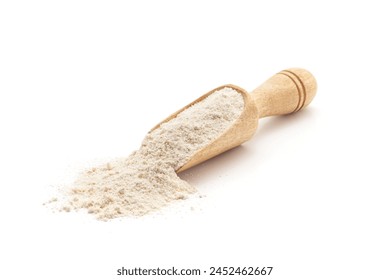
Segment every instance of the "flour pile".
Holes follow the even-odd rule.
[[[175,171],[185,164],[196,152],[206,146],[226,131],[242,113],[244,106],[244,101],[242,95],[233,89],[226,87],[213,93],[203,100],[197,103],[180,113],[173,119],[147,134],[142,143],[140,149],[134,152],[127,158],[117,160],[88,170],[82,173],[67,192],[67,202],[62,209],[66,211],[85,209],[99,219],[106,220],[123,216],[141,216],[159,209],[176,200],[185,199],[197,189],[178,177]]]

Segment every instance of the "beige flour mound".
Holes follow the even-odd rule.
[[[99,219],[105,220],[122,216],[141,216],[161,208],[173,201],[183,199],[196,191],[194,187],[178,177],[175,171],[185,164],[196,152],[206,146],[229,128],[240,115],[243,109],[244,103],[242,96],[235,90],[227,87],[215,92],[205,99],[199,102],[177,115],[177,117],[163,124],[158,128],[147,134],[139,150],[135,151],[127,158],[114,161],[88,170],[81,174],[68,192],[68,201],[62,209],[67,211],[85,209]]]

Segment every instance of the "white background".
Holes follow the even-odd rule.
[[[182,267],[207,269],[211,266],[274,266],[272,274],[266,277],[233,277],[240,279],[390,279],[390,249],[389,110],[390,18],[384,1],[191,1],[0,1],[0,216],[0,279],[119,279],[115,269],[122,267]],[[295,115],[260,120],[258,130],[253,139],[242,146],[181,175],[196,186],[203,198],[195,197],[172,206],[155,215],[139,219],[127,218],[104,223],[82,213],[53,213],[41,204],[55,194],[58,186],[72,179],[79,170],[96,160],[125,156],[138,147],[147,131],[165,117],[211,89],[226,83],[236,84],[250,91],[272,74],[289,67],[302,67],[311,71],[318,80],[318,94],[307,109]],[[214,276],[209,279],[226,279],[231,277]]]

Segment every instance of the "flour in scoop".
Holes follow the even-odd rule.
[[[242,95],[232,88],[226,87],[213,93],[203,100],[193,105],[179,114],[174,118],[146,135],[139,150],[133,152],[129,157],[113,161],[103,165],[92,168],[82,173],[66,193],[67,203],[61,208],[66,211],[85,209],[99,219],[104,220],[125,216],[142,216],[165,206],[174,201],[185,199],[197,190],[185,181],[179,178],[175,171],[185,164],[196,152],[208,145],[222,134],[238,119],[244,108],[244,101]]]

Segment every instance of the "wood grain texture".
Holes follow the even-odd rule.
[[[308,105],[312,100],[316,94],[317,86],[316,80],[312,74],[306,70],[298,68],[291,68],[282,71],[273,76],[257,88],[253,90],[251,94],[256,104],[260,118],[270,116],[280,115],[292,113],[299,111]]]
[[[225,87],[233,88],[243,96],[244,100],[244,108],[242,113],[229,129],[224,132],[221,136],[202,149],[195,153],[194,155],[187,163],[177,170],[178,173],[207,160],[239,145],[250,139],[256,131],[258,124],[258,119],[263,117],[288,114],[300,111],[304,108],[311,102],[315,95],[317,90],[317,84],[313,75],[306,70],[298,68],[291,68],[282,71],[274,75],[250,93],[239,87],[231,84],[221,86],[210,91],[176,112],[155,126],[152,130],[158,128],[161,124],[174,118],[181,112],[196,103],[202,100],[214,92]]]

